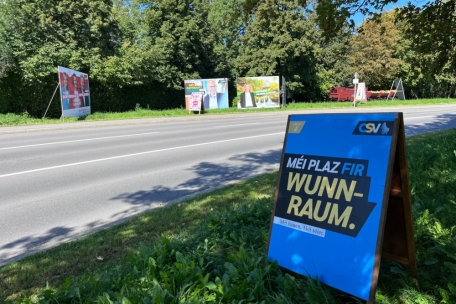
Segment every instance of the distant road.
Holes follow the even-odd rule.
[[[263,173],[278,169],[288,113],[275,113],[255,113],[240,115],[196,115],[190,118],[173,118],[110,122],[101,122],[0,128],[0,265],[123,221],[136,214],[177,201],[195,194],[207,191]],[[404,112],[407,136],[431,131],[456,128],[456,105],[404,108],[335,110],[323,112],[393,112],[400,111]],[[305,111],[315,113],[324,111]]]

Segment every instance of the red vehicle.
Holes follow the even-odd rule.
[[[354,97],[354,87],[330,87],[329,100],[334,101],[353,101]],[[395,90],[381,90],[379,91],[367,91],[366,96],[367,100],[380,100],[394,97]]]
[[[393,98],[394,94],[397,91],[395,90],[390,90],[392,91],[386,90],[382,90],[378,91],[369,91],[367,92],[367,96],[368,100],[385,100],[389,98]]]
[[[340,87],[331,87],[330,90],[329,99],[332,101],[353,101],[354,97],[354,88]]]

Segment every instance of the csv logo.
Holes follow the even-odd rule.
[[[374,135],[387,136],[391,136],[393,131],[394,121],[359,121],[352,134],[355,135]]]

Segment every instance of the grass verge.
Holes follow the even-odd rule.
[[[125,119],[148,118],[179,116],[192,116],[196,114],[185,109],[155,110],[143,109],[137,106],[135,110],[118,113],[113,112],[105,113],[96,112],[87,116],[79,118],[75,117],[65,118],[65,123],[71,122],[86,121],[121,120]],[[238,114],[254,112],[289,111],[303,110],[324,109],[349,108],[353,107],[353,103],[349,102],[320,102],[310,103],[301,102],[288,104],[286,108],[256,109],[240,110],[236,108],[207,110],[203,115],[232,114]],[[358,107],[381,107],[404,106],[437,105],[435,104],[452,104],[456,103],[456,99],[420,99],[418,100],[409,100],[403,101],[399,100],[389,101],[370,101],[356,106]],[[26,111],[23,115],[11,114],[0,114],[0,126],[13,126],[22,125],[45,124],[53,124],[64,123],[59,119],[45,118],[45,119],[30,117]]]
[[[0,268],[0,301],[24,303],[94,303],[359,303],[363,301],[319,283],[283,270],[274,263],[267,263],[265,253],[277,176],[274,172],[203,195],[142,215],[122,224]],[[456,303],[456,129],[406,138],[413,205],[413,213],[419,276],[417,280],[409,276],[408,267],[388,260],[382,261],[376,303]]]

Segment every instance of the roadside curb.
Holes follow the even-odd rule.
[[[259,112],[232,114],[220,114],[185,116],[166,117],[150,118],[140,118],[120,120],[92,121],[87,122],[83,121],[66,123],[64,122],[56,124],[44,124],[0,127],[0,135],[16,134],[21,133],[28,133],[50,131],[67,130],[91,128],[111,127],[129,125],[139,125],[163,123],[175,122],[208,121],[215,120],[236,119],[263,116],[286,116],[294,114],[315,113],[325,113],[382,112],[397,112],[410,107],[387,107],[365,108],[361,107],[351,108],[319,109],[312,109],[291,111],[263,112]],[[427,108],[424,106],[419,106],[415,108]]]
[[[87,122],[82,121],[78,122],[74,122],[54,124],[42,124],[32,125],[12,126],[0,127],[0,135],[7,134],[27,133],[60,130],[66,130],[90,128],[111,127],[127,125],[139,125],[163,123],[176,122],[205,121],[224,119],[233,119],[260,116],[267,116],[288,115],[288,112],[269,112],[267,113],[257,113],[235,114],[225,114],[201,116],[180,116],[170,117],[148,118],[139,118],[120,120],[93,121]]]

